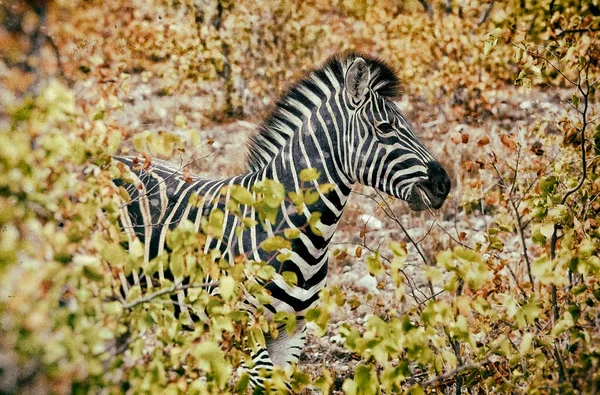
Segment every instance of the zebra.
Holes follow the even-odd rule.
[[[378,58],[358,53],[345,53],[331,58],[294,85],[281,98],[249,143],[248,169],[245,174],[217,180],[186,176],[172,165],[154,160],[147,166],[140,166],[138,158],[120,157],[114,158],[133,171],[134,183],[114,182],[128,189],[132,201],[124,207],[120,221],[131,239],[138,237],[144,245],[144,258],[147,263],[164,250],[166,233],[186,218],[193,223],[196,231],[200,231],[202,219],[218,208],[225,212],[221,236],[207,236],[205,250],[218,249],[226,260],[243,253],[257,261],[267,261],[267,255],[258,245],[272,235],[276,229],[287,228],[298,230],[298,237],[292,240],[287,259],[282,262],[273,259],[270,264],[276,266],[278,274],[264,286],[272,295],[272,302],[264,306],[266,314],[271,317],[281,311],[296,314],[296,327],[292,334],[282,331],[276,339],[266,336],[266,345],[252,356],[254,366],[249,369],[251,384],[261,386],[264,379],[258,373],[259,369],[272,370],[274,366],[282,367],[298,362],[306,337],[305,313],[318,302],[319,291],[325,286],[328,267],[328,246],[339,222],[354,184],[358,183],[372,187],[407,202],[410,210],[439,209],[450,192],[451,181],[443,167],[417,138],[410,123],[392,100],[399,95],[399,81],[391,68]],[[308,183],[318,191],[319,199],[309,204],[302,203],[302,210],[298,210],[288,201],[282,202],[274,221],[265,220],[238,234],[239,217],[228,212],[227,201],[232,198],[226,192],[225,201],[215,202],[224,187],[241,186],[250,190],[253,185],[264,180],[273,180],[282,184],[286,191],[300,192],[303,184],[299,178],[300,170],[312,168],[318,171],[319,178]],[[241,204],[243,216],[258,220],[256,210]],[[280,272],[293,272],[298,281],[293,286],[283,279]],[[320,221],[313,227],[305,226],[312,213],[320,213]],[[177,293],[178,304],[185,310],[185,291]],[[248,312],[257,307],[257,301],[248,296]],[[193,323],[201,313],[184,311]],[[190,205],[190,197],[195,194],[201,201]],[[326,183],[331,188],[318,188]]]

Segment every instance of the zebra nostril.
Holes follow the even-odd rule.
[[[445,180],[440,180],[436,183],[435,188],[435,193],[439,196],[445,196],[449,191],[449,189],[445,182]]]
[[[437,162],[430,162],[428,165],[428,174],[430,178],[431,191],[438,197],[445,198],[448,194],[450,192],[451,184],[450,180],[446,172],[441,165]]]

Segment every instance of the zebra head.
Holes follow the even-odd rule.
[[[376,188],[388,194],[406,201],[411,209],[417,211],[429,208],[440,208],[448,195],[451,185],[450,178],[442,166],[423,145],[416,136],[410,124],[392,100],[397,94],[398,81],[392,70],[380,61],[366,57],[348,57],[344,75],[344,84],[345,96],[350,113],[347,134],[350,146],[349,158],[350,176],[356,181]]]

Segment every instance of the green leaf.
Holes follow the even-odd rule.
[[[534,333],[528,332],[523,335],[521,342],[519,346],[519,353],[522,357],[523,356],[527,355],[531,350],[532,342],[534,337]]]
[[[285,190],[284,186],[280,183],[270,179],[266,179],[256,183],[253,187],[253,191],[262,195],[260,201],[265,205],[270,208],[277,209],[281,204],[285,198]]]
[[[236,386],[236,393],[239,394],[245,394],[250,384],[250,376],[248,373],[244,372],[238,382]]]
[[[255,227],[253,226],[257,225],[257,221],[251,218],[247,217],[244,217],[242,221],[243,225],[248,228]]]
[[[307,205],[311,205],[317,202],[320,198],[319,192],[314,190],[312,191],[307,191],[304,193],[304,197],[303,199],[305,204]]]
[[[325,334],[330,317],[330,313],[321,307],[316,307],[318,308],[309,309],[306,313],[305,317],[308,322],[313,322],[319,327],[315,331],[319,337]]]
[[[327,183],[322,183],[324,184],[319,184],[318,188],[319,192],[320,192],[324,195],[330,192],[335,190],[335,184]]]
[[[170,259],[170,268],[171,272],[176,280],[181,280],[185,273],[185,268],[183,251],[176,251],[171,254]]]
[[[571,100],[574,107],[577,108],[579,105],[579,98],[576,93],[573,93],[572,98],[572,100]]]
[[[227,276],[223,276],[219,281],[219,292],[225,301],[231,301],[235,294],[236,282],[234,278]]]
[[[232,372],[232,366],[226,359],[223,352],[215,341],[202,341],[197,344],[193,351],[193,355],[198,359],[198,367],[207,372],[207,378],[214,381],[220,389],[224,388]]]
[[[389,246],[394,256],[401,258],[405,258],[407,255],[407,251],[406,246],[399,243],[393,241],[389,243]]]
[[[307,182],[316,181],[320,176],[320,172],[315,168],[308,168],[300,171],[299,176],[300,180],[303,182]]]
[[[383,266],[378,252],[374,253],[376,254],[372,254],[368,256],[367,256],[366,260],[365,260],[369,274],[370,274],[375,277],[376,276],[383,274],[385,270]]]
[[[232,185],[230,188],[230,196],[238,202],[245,205],[252,205],[254,202],[254,198],[252,194],[249,190],[242,186],[238,185]]]
[[[215,209],[210,212],[206,233],[209,235],[216,238],[221,237],[223,230],[224,218],[224,214],[220,209]]]
[[[105,114],[104,110],[101,110],[94,115],[93,119],[94,121],[99,120],[103,120],[105,118]]]
[[[322,234],[321,230],[317,227],[320,222],[320,217],[321,219],[322,213],[320,212],[313,212],[308,222],[310,228],[313,234],[317,236],[322,236]]]
[[[263,250],[267,252],[271,252],[276,251],[282,249],[287,249],[291,248],[291,242],[285,238],[279,235],[275,235],[261,242],[260,246]]]
[[[556,337],[560,335],[575,325],[572,315],[568,311],[564,313],[564,317],[557,321],[554,325],[551,332],[552,336]]]
[[[131,199],[129,192],[122,186],[119,186],[118,191],[119,189],[119,195],[123,200],[126,203],[130,203]]]
[[[290,240],[294,239],[299,238],[301,233],[298,229],[297,229],[288,228],[284,229],[284,237]]]
[[[128,253],[120,245],[116,244],[110,244],[101,250],[101,254],[102,258],[106,260],[110,265],[117,267],[123,267],[128,260]]]
[[[379,384],[378,380],[377,375],[373,366],[369,365],[358,365],[355,371],[354,380],[356,382],[358,391],[357,392],[358,395],[362,394],[366,395],[379,394]]]
[[[497,38],[501,37],[502,33],[502,28],[498,27],[488,34],[492,37]]]
[[[484,55],[487,56],[488,56],[491,51],[496,45],[498,40],[495,38],[487,40],[486,40],[484,44]]]
[[[282,276],[285,282],[289,285],[295,286],[298,282],[298,279],[296,273],[289,271],[284,271],[282,274]]]
[[[285,324],[285,327],[288,334],[293,334],[296,328],[296,317],[295,313],[280,311],[275,314],[273,318],[274,321],[280,324]]]
[[[92,281],[100,281],[104,279],[103,273],[98,266],[86,265],[83,268],[83,275],[87,278]]]
[[[295,206],[298,212],[298,214],[303,215],[303,212],[304,196],[302,193],[290,192],[289,191],[288,196],[292,202]]]
[[[126,298],[126,301],[129,303],[133,301],[135,301],[141,298],[142,294],[141,287],[136,285],[130,288]]]

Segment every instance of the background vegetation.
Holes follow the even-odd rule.
[[[157,289],[135,291],[126,301],[119,295],[120,277],[140,268],[150,274],[157,266],[143,267],[139,244],[129,253],[122,248],[117,218],[124,198],[110,180],[122,172],[110,159],[112,154],[137,152],[183,164],[187,170],[221,177],[242,171],[244,142],[286,86],[334,53],[352,48],[378,55],[397,69],[406,93],[399,103],[452,174],[454,183],[450,201],[438,213],[412,214],[400,203],[366,188],[356,189],[337,237],[328,290],[323,290],[321,306],[310,313],[311,335],[298,368],[276,373],[267,391],[275,392],[290,381],[296,392],[367,394],[384,393],[598,393],[600,384],[600,259],[598,255],[600,202],[598,97],[600,6],[597,0],[381,1],[372,0],[250,1],[202,0],[174,1],[77,1],[9,0],[0,4],[0,316],[0,393],[70,393],[105,392],[218,393],[247,391],[247,378],[237,370],[257,338],[276,327],[260,317],[250,325],[236,304],[245,290],[267,298],[241,270],[246,265],[255,276],[270,277],[269,267],[240,259],[227,265],[199,252],[200,239],[184,226],[168,235],[172,252],[159,258],[180,276],[211,273],[221,286],[221,297],[207,295],[203,283],[191,283],[189,305],[209,306],[210,325],[183,333],[168,296],[183,285],[166,281]],[[281,315],[276,322],[291,322],[292,317]]]

